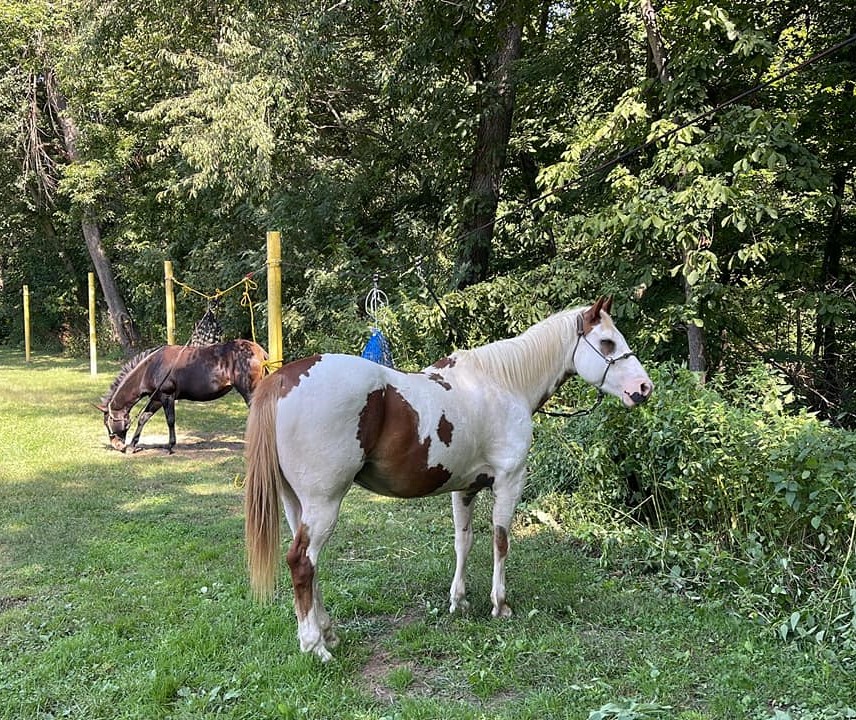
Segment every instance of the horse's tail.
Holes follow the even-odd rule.
[[[279,495],[284,481],[279,466],[276,444],[276,408],[279,397],[280,384],[275,376],[268,376],[257,388],[250,406],[245,439],[246,470],[245,493],[245,539],[250,582],[253,595],[257,600],[268,601],[272,598],[279,571],[281,533],[281,508]]]

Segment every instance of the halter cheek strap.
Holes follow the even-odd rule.
[[[111,430],[112,425],[115,423],[120,423],[124,418],[113,416],[111,407],[108,404],[108,411],[107,411],[109,423],[107,427],[108,431],[108,438],[118,437],[118,433]]]

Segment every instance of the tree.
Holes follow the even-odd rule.
[[[81,228],[88,252],[91,259],[108,307],[113,330],[126,355],[130,355],[140,346],[140,335],[133,322],[115,279],[111,263],[107,256],[102,242],[101,231],[94,204],[86,203],[79,209]],[[78,144],[80,134],[65,97],[57,85],[58,81],[52,69],[46,68],[44,74],[45,91],[50,110],[58,120],[67,157],[67,161],[72,164],[81,163],[82,159]]]
[[[487,59],[473,58],[474,73],[471,81],[481,88],[478,94],[478,127],[471,164],[468,193],[461,211],[460,233],[461,237],[458,258],[458,289],[487,279],[490,266],[490,257],[496,213],[500,198],[500,187],[510,139],[516,92],[513,66],[521,58],[524,15],[524,6],[518,2],[499,3],[496,9],[496,48],[489,51]]]

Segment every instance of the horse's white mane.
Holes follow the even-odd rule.
[[[545,381],[555,381],[564,372],[563,362],[568,347],[576,338],[576,317],[586,310],[584,306],[559,312],[550,316],[529,328],[519,336],[498,341],[474,349],[457,351],[454,355],[457,367],[472,368],[489,376],[497,383],[509,390],[534,391],[544,386]]]

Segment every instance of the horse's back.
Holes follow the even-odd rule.
[[[204,401],[216,399],[229,392],[234,387],[248,403],[264,374],[267,354],[262,347],[250,340],[237,339],[222,343],[200,346],[181,346],[175,345],[163,346],[156,351],[156,362],[150,363],[149,384],[168,394],[174,394],[177,399]]]
[[[391,377],[406,375],[356,356],[333,354],[319,354],[290,362],[262,381],[262,386],[277,396],[277,403],[284,423],[298,430],[311,426],[331,426],[349,424],[358,419],[370,395],[390,382]]]

